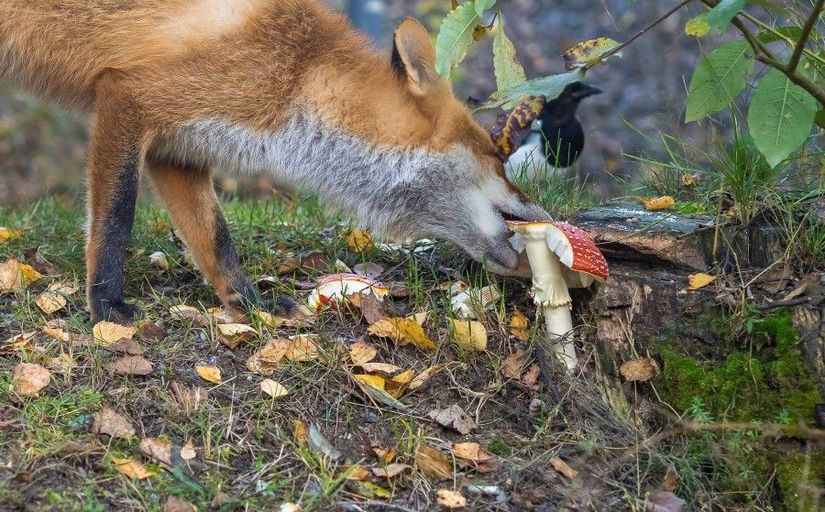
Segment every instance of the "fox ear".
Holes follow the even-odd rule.
[[[429,85],[437,76],[435,69],[435,49],[425,28],[420,22],[413,18],[406,18],[397,26],[394,36],[394,43],[392,55],[392,66],[407,79],[411,90],[414,94],[421,95],[425,94]]]

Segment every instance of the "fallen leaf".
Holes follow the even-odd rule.
[[[141,356],[144,352],[143,348],[137,341],[130,339],[121,339],[109,346],[108,349],[114,352],[119,352],[134,356]]]
[[[150,265],[160,268],[167,271],[171,268],[170,267],[167,256],[164,252],[155,252],[148,256],[149,261]]]
[[[130,458],[121,458],[113,457],[112,461],[115,465],[118,471],[125,476],[133,480],[143,480],[156,475],[156,473],[149,470],[142,464]]]
[[[438,347],[427,335],[420,324],[413,318],[385,318],[375,323],[369,327],[368,332],[373,335],[380,337],[391,339],[400,347],[412,342],[417,347],[426,351],[433,351]]]
[[[342,466],[341,471],[347,480],[362,481],[369,481],[371,477],[369,471],[364,467],[360,465],[355,464],[347,466]]]
[[[260,323],[267,327],[271,329],[276,329],[280,327],[284,323],[284,319],[273,315],[267,312],[261,311],[257,311],[252,314]]]
[[[295,419],[293,427],[293,436],[296,441],[300,443],[304,443],[308,441],[309,437],[309,430],[307,426],[304,422],[299,419]]]
[[[226,324],[218,324],[217,328],[220,334],[220,342],[231,349],[237,348],[241,343],[252,340],[258,335],[257,331],[249,325],[241,324],[228,323]]]
[[[700,273],[698,274],[690,275],[688,279],[689,283],[688,289],[693,291],[698,290],[707,286],[712,283],[715,279],[715,277],[705,273]]]
[[[379,297],[372,293],[362,293],[360,299],[360,307],[362,315],[369,325],[371,325],[387,317],[384,310],[384,302]]]
[[[665,210],[671,208],[675,206],[676,202],[674,198],[670,196],[662,196],[664,197],[648,199],[650,198],[639,198],[639,202],[644,205],[645,209],[649,211],[658,211]]]
[[[136,328],[129,326],[125,326],[106,321],[102,321],[95,325],[93,329],[93,336],[96,342],[106,345],[110,345],[122,339],[132,339],[136,332]]]
[[[361,390],[372,400],[393,408],[404,413],[411,414],[412,410],[397,399],[394,396],[384,389],[376,387],[368,383],[356,378],[355,380]]]
[[[398,454],[397,450],[393,448],[385,448],[378,446],[373,445],[373,451],[376,456],[381,463],[388,464],[392,462],[396,458]]]
[[[358,264],[353,267],[353,271],[357,274],[372,278],[376,278],[384,272],[384,268],[380,265],[373,262],[364,263]]]
[[[385,379],[379,376],[371,375],[358,374],[353,376],[356,380],[362,383],[377,389],[381,390],[385,390]]]
[[[394,463],[384,466],[386,467],[377,467],[371,468],[374,475],[381,478],[391,479],[396,477],[405,471],[413,469],[412,467],[405,464]]]
[[[349,352],[351,361],[355,366],[360,366],[371,361],[376,357],[378,352],[376,348],[360,341],[352,345]]]
[[[173,445],[170,441],[157,438],[145,438],[140,441],[139,448],[142,454],[151,459],[169,468],[174,467],[173,456]]]
[[[208,320],[200,311],[193,307],[185,305],[178,305],[170,308],[169,313],[173,319],[193,321],[191,322],[196,325],[205,326],[209,324]]]
[[[192,460],[197,456],[197,452],[193,442],[190,440],[181,448],[180,453],[182,459],[187,461]]]
[[[17,291],[21,291],[42,277],[42,275],[29,265],[20,263],[17,259],[11,259],[0,264],[0,292]]]
[[[501,293],[496,286],[490,285],[479,289],[469,288],[455,295],[451,299],[451,307],[457,318],[463,320],[476,319],[482,317],[487,310],[493,309],[501,297]]]
[[[429,477],[435,479],[448,479],[453,477],[450,465],[450,459],[446,454],[425,443],[421,443],[416,451],[415,462],[416,467]]]
[[[494,458],[494,456],[484,451],[479,443],[469,442],[457,443],[452,446],[451,452],[458,458],[478,463],[479,462],[485,462]]]
[[[148,375],[154,370],[151,362],[141,356],[125,356],[114,362],[111,366],[112,373],[116,375],[133,376],[144,376]]]
[[[236,320],[236,316],[232,313],[222,308],[211,308],[206,311],[209,316],[216,325],[220,328],[220,325],[235,324]],[[246,327],[252,327],[244,325]]]
[[[0,347],[4,351],[17,351],[27,346],[31,341],[36,333],[37,332],[33,331],[16,335],[4,341]]]
[[[505,359],[502,366],[502,374],[509,379],[517,380],[521,380],[523,370],[527,361],[527,355],[525,350],[519,348]]]
[[[620,372],[627,382],[646,382],[654,379],[659,373],[659,369],[655,360],[651,358],[643,358],[629,361],[621,365]]]
[[[283,503],[279,508],[278,512],[304,512],[301,506],[297,504],[293,503]]]
[[[687,503],[683,500],[671,492],[665,491],[666,492],[659,491],[651,494],[645,502],[645,512],[682,512],[687,509]]]
[[[359,366],[365,371],[369,373],[381,373],[389,375],[395,374],[402,369],[398,366],[386,363],[365,363]]]
[[[17,395],[25,397],[33,397],[38,395],[41,390],[48,386],[51,380],[51,372],[39,364],[25,363],[20,363],[14,367],[12,374],[12,389]]]
[[[365,481],[366,482],[355,482],[358,493],[362,496],[369,499],[381,499],[386,500],[392,497],[393,493],[389,490],[374,483]]]
[[[443,365],[438,364],[432,366],[423,372],[417,375],[410,383],[408,387],[409,391],[414,391],[422,386],[434,375],[440,371],[443,367]]]
[[[55,372],[64,375],[70,375],[72,371],[77,365],[73,358],[69,354],[64,352],[59,355],[59,356],[49,359],[48,366]]]
[[[374,250],[375,246],[370,235],[366,230],[356,229],[347,232],[343,234],[343,238],[347,243],[348,247],[354,252],[358,252],[359,253]]]
[[[298,335],[290,338],[290,345],[286,353],[286,359],[295,362],[305,362],[315,360],[319,358],[319,351],[315,342],[317,335]]]
[[[93,416],[92,433],[106,434],[114,438],[127,438],[131,437],[135,434],[135,430],[131,424],[127,419],[108,407],[104,407]]]
[[[284,386],[277,382],[273,380],[269,379],[265,379],[260,383],[260,387],[262,391],[268,395],[273,398],[279,398],[288,395],[288,390]]]
[[[177,406],[174,410],[182,412],[186,417],[200,410],[202,405],[208,400],[208,391],[204,388],[200,386],[194,386],[190,387],[177,382],[170,383],[170,389]]]
[[[23,235],[23,231],[4,227],[0,227],[0,245],[4,244],[19,237]]]
[[[216,366],[203,364],[204,365],[196,365],[195,369],[198,375],[203,379],[211,383],[216,384],[220,384],[223,382],[221,377],[221,373],[220,369]]]
[[[467,506],[467,500],[461,493],[453,490],[445,489],[440,489],[436,491],[437,502],[439,505],[448,509],[459,509]]]
[[[537,383],[541,375],[541,367],[537,364],[532,364],[524,374],[521,381],[526,387],[534,389],[538,389]]]
[[[76,293],[78,289],[59,283],[53,283],[48,289],[36,297],[35,303],[45,314],[49,315],[61,310],[67,305],[67,297]]]
[[[475,321],[454,320],[450,319],[453,335],[456,342],[461,349],[470,352],[484,352],[487,347],[487,332],[486,328],[481,322]]]
[[[578,475],[578,471],[574,469],[567,463],[563,460],[557,457],[553,457],[549,461],[552,467],[559,473],[569,479],[575,479]]]
[[[452,429],[464,435],[469,434],[476,426],[474,420],[468,415],[456,404],[441,410],[433,410],[428,413],[429,417],[441,425]]]
[[[520,341],[528,341],[530,332],[529,329],[529,321],[527,317],[518,310],[516,308],[511,318],[508,328],[510,333]]]
[[[197,512],[197,508],[190,503],[182,499],[175,496],[169,496],[169,497],[164,505],[163,512]]]

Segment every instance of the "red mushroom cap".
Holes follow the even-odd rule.
[[[603,255],[584,230],[565,222],[556,222],[552,224],[553,229],[547,229],[547,243],[549,248],[559,257],[561,262],[573,271],[585,273],[602,282],[608,278],[609,274],[607,263]]]

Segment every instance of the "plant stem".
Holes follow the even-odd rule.
[[[629,39],[615,48],[605,53],[601,58],[601,60],[605,60],[621,51],[640,37],[650,30],[666,20],[671,16],[688,4],[694,0],[684,0],[661,17],[645,27]]]
[[[817,0],[817,1],[803,28],[787,68],[792,71],[796,71],[798,65],[803,51],[805,47],[814,25],[819,18],[825,4],[825,0]]]
[[[770,33],[779,39],[783,40],[786,44],[792,48],[796,46],[796,41],[792,38],[780,32],[774,28],[749,14],[743,11],[739,15],[756,26],[760,29]],[[807,48],[803,50],[803,54],[808,58],[816,61],[822,64],[825,64],[825,58],[821,57],[814,52],[810,51]]]

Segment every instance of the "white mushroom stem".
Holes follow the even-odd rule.
[[[548,338],[558,358],[571,370],[575,369],[578,363],[572,338],[570,334],[573,329],[571,310],[572,302],[564,275],[564,269],[558,257],[547,247],[546,228],[528,229],[521,231],[533,276],[533,289],[534,299],[544,317]]]

